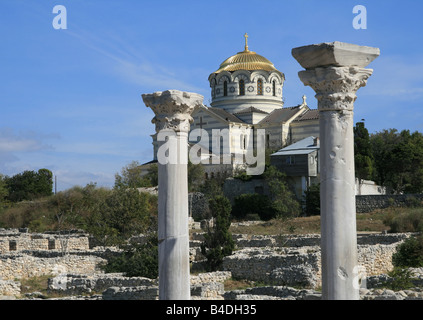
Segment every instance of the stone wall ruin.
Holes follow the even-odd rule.
[[[0,231],[0,242],[2,249],[0,256],[0,296],[20,297],[20,280],[36,276],[50,275],[48,290],[75,297],[84,295],[86,299],[118,300],[123,299],[158,299],[157,279],[150,279],[138,277],[126,277],[122,274],[105,274],[98,266],[106,262],[109,256],[120,252],[115,248],[94,247],[87,234],[77,232],[68,235],[70,247],[65,253],[59,245],[59,235],[54,233],[34,234],[13,229],[4,230]],[[211,299],[216,300],[223,299],[264,298],[258,294],[263,290],[270,294],[279,295],[286,294],[289,287],[303,287],[307,290],[316,290],[321,284],[320,234],[274,236],[233,234],[238,249],[230,256],[224,259],[223,271],[205,274],[202,268],[204,260],[200,248],[204,233],[192,232],[190,242],[191,278],[191,299]],[[359,264],[365,267],[367,277],[386,273],[392,269],[392,256],[397,246],[410,236],[410,234],[367,234],[358,236]],[[242,292],[225,292],[224,281],[231,278],[263,283],[267,288],[256,288]],[[308,291],[299,292],[295,293],[296,300],[302,298],[306,292],[309,299],[315,297],[315,293]],[[265,299],[278,299],[282,297],[269,297]],[[56,246],[50,245],[54,239]]]

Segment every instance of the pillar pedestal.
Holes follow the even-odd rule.
[[[188,134],[192,120],[191,114],[197,106],[202,105],[203,96],[194,93],[190,93],[173,90],[142,95],[145,105],[153,110],[155,115],[152,121],[156,126],[158,137],[158,220],[159,266],[159,300],[190,300],[189,239],[188,216],[188,181],[187,174],[188,152]]]
[[[372,75],[372,70],[364,68],[379,55],[379,49],[337,42],[308,46],[292,49],[293,57],[307,70],[298,72],[300,79],[306,86],[310,86],[316,93],[320,122],[320,175],[321,232],[322,278],[322,298],[329,300],[359,300],[359,270],[357,252],[356,214],[355,197],[355,182],[353,120],[353,111],[357,90],[366,85],[367,79]]]

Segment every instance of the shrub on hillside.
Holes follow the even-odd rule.
[[[408,210],[400,211],[396,210],[392,213],[386,216],[384,220],[384,224],[390,227],[390,233],[413,232],[419,232],[423,231],[423,208],[414,208]]]
[[[14,205],[9,208],[5,209],[0,216],[0,226],[7,228],[23,228],[27,227],[34,232],[43,232],[50,229],[54,223],[54,217],[53,213],[45,201],[37,201],[23,202]]]
[[[392,262],[395,267],[403,267],[401,268],[415,267],[413,268],[423,267],[423,235],[420,235],[416,237],[413,236],[406,240],[396,248],[396,252],[392,255]]]
[[[273,166],[268,166],[263,174],[263,176],[269,188],[270,197],[271,205],[274,210],[274,214],[272,217],[268,217],[268,219],[275,218],[285,218],[283,219],[292,218],[298,216],[300,212],[300,204],[295,195],[293,191],[289,186],[286,179],[286,175]]]
[[[307,189],[304,194],[303,201],[304,206],[303,209],[305,215],[307,216],[320,215],[320,184],[314,184],[307,188]]]
[[[230,217],[231,209],[230,201],[225,196],[217,196],[209,202],[210,209],[214,222],[212,227],[209,227],[204,237],[204,241],[201,245],[201,251],[207,260],[207,265],[210,271],[215,271],[219,269],[225,256],[231,255],[235,247],[235,245],[229,230],[231,223]]]
[[[234,205],[232,209],[232,216],[238,219],[245,219],[250,216],[258,215],[261,220],[268,220],[274,217],[276,213],[275,209],[272,206],[271,200],[268,196],[260,194],[242,194],[234,199]]]
[[[125,246],[124,250],[120,255],[110,258],[106,264],[101,268],[107,273],[121,272],[125,274],[125,276],[132,277],[146,277],[152,279],[158,278],[158,239],[156,233],[152,233],[148,238],[148,240],[142,244],[133,244]]]

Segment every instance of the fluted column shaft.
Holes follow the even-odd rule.
[[[188,181],[187,174],[188,152],[188,134],[192,120],[191,115],[195,107],[202,104],[203,99],[201,95],[173,90],[142,95],[145,104],[153,110],[155,115],[152,121],[156,126],[158,145],[157,159],[158,163],[158,229],[159,251],[159,300],[190,300],[189,241],[188,214]]]

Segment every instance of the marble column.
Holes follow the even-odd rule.
[[[359,270],[357,252],[356,214],[355,199],[355,185],[353,119],[354,103],[357,97],[356,93],[359,88],[365,86],[373,70],[364,68],[380,54],[379,49],[338,42],[333,42],[294,48],[291,53],[305,70],[299,72],[299,76],[304,85],[309,86],[316,92],[320,121],[320,156],[321,228],[322,281],[322,298],[329,300],[359,300]]]
[[[189,239],[188,214],[188,181],[187,174],[188,152],[188,134],[193,120],[191,115],[195,107],[202,105],[203,96],[193,93],[183,92],[174,90],[141,95],[145,104],[153,110],[155,115],[152,121],[156,126],[158,145],[158,152],[157,156],[158,164],[158,231],[159,253],[159,300],[190,300]]]

